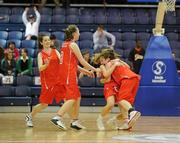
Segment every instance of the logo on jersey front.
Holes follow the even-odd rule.
[[[162,61],[158,60],[160,61],[155,61],[152,65],[152,71],[154,74],[154,78],[152,79],[152,83],[166,83],[166,80],[164,76],[163,75],[165,74],[166,70],[166,64]]]

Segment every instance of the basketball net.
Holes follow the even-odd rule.
[[[157,11],[156,18],[155,28],[153,30],[153,34],[157,36],[161,36],[164,35],[165,31],[164,27],[163,29],[162,26],[164,18],[165,12],[171,11],[171,12],[175,11],[175,4],[176,0],[161,0],[163,1],[159,1],[158,7]]]

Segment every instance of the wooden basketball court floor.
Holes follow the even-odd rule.
[[[158,143],[165,142],[169,142],[173,143],[175,142],[180,143],[180,117],[176,117],[142,116],[137,122],[134,128],[130,131],[121,131],[113,130],[109,128],[105,131],[98,131],[96,125],[96,120],[98,113],[80,113],[80,117],[82,124],[88,128],[82,131],[76,131],[69,128],[66,132],[59,129],[50,122],[50,119],[56,114],[52,113],[39,113],[34,120],[34,128],[27,128],[24,121],[25,113],[0,113],[0,143],[131,143],[154,142]],[[66,126],[69,126],[70,120],[67,116],[64,119]],[[122,139],[118,138],[125,137]]]

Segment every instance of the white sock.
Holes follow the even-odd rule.
[[[60,120],[62,118],[58,115],[57,115],[54,117],[52,118],[55,119]]]
[[[100,115],[97,117],[102,120],[103,120],[103,117]]]

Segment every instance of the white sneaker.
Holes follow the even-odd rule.
[[[129,128],[130,127],[134,126],[134,125],[137,120],[141,115],[141,113],[137,111],[132,111],[130,114],[130,115],[128,123]]]
[[[75,120],[77,121],[72,122],[70,126],[72,128],[77,130],[86,129],[86,127],[84,127],[84,126],[80,124],[79,120]]]
[[[27,127],[33,127],[33,125],[32,116],[30,114],[26,114],[25,119]]]
[[[61,118],[57,118],[55,117],[51,119],[51,121],[54,125],[63,130],[67,130],[67,129],[64,123]]]
[[[129,120],[125,120],[123,124],[119,127],[118,126],[118,130],[127,130],[131,129],[131,126],[130,128],[128,124]]]
[[[117,125],[118,126],[117,120],[115,115],[114,117],[111,118],[106,122],[108,126],[112,128],[113,129],[118,129]]]
[[[98,117],[96,121],[97,121],[97,125],[98,129],[102,131],[105,130],[105,129],[102,118],[100,117]]]

